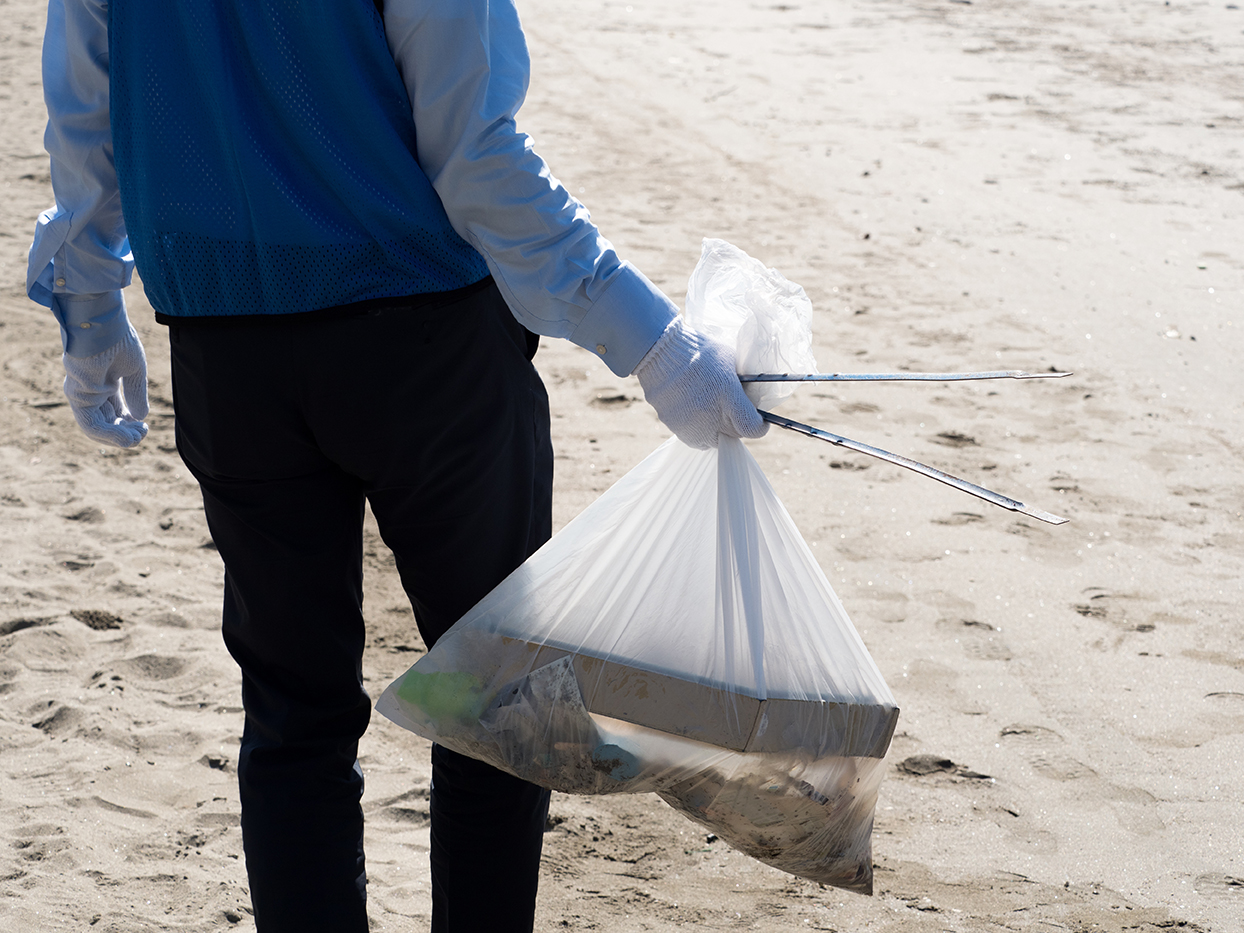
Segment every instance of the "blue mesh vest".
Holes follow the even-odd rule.
[[[208,317],[307,312],[381,298],[446,291],[477,283],[489,273],[481,256],[452,230],[440,201],[415,157],[415,131],[409,98],[385,42],[381,18],[371,0],[112,0],[109,9],[111,124],[124,215],[136,264],[153,307],[166,317]]]

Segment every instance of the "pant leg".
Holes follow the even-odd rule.
[[[391,465],[369,478],[369,496],[382,536],[392,549],[424,639],[429,644],[551,536],[552,459],[547,397],[528,356],[534,349],[494,289],[467,308],[446,309],[473,321],[469,343],[452,331],[428,337],[428,353],[413,353],[396,335],[384,345],[407,348],[376,359],[376,371],[405,369],[420,373],[418,390],[397,388],[394,400],[418,396],[420,409],[431,414],[409,438],[391,440]],[[549,800],[548,791],[438,746],[432,756],[431,848],[434,933],[525,933],[532,929],[543,835]],[[396,420],[401,412],[393,410],[384,419]],[[342,459],[358,455],[342,450]]]
[[[437,745],[432,749],[431,850],[433,908],[432,933],[475,933],[481,931],[528,933],[533,929],[540,858],[550,799],[550,792],[478,761]]]
[[[422,638],[430,647],[461,616],[550,537],[553,464],[547,393],[530,359],[529,333],[514,319],[495,287],[440,310],[439,317],[416,329],[392,311],[372,315],[376,337],[368,358],[346,362],[368,404],[366,412],[344,406],[328,419],[333,436],[317,427],[317,439],[325,451],[349,471],[363,477],[382,537],[394,553],[403,585],[411,599]],[[336,398],[324,398],[324,408],[337,404]]]
[[[260,931],[366,931],[362,808],[363,776],[357,762],[358,742],[370,718],[371,702],[362,685],[361,661],[365,638],[361,609],[361,538],[364,503],[358,485],[331,473],[280,484],[290,512],[301,508],[308,520],[302,527],[289,525],[286,539],[256,533],[248,517],[277,505],[272,489],[224,490],[209,480],[201,480],[213,538],[228,562],[222,629],[226,645],[243,671],[242,695],[246,716],[238,763],[244,846],[257,926]]]
[[[224,642],[241,668],[246,718],[238,764],[244,847],[257,928],[262,933],[362,933],[367,929],[361,798],[364,783],[357,762],[357,743],[369,720],[370,701],[362,686],[361,543],[364,498],[362,484],[327,460],[317,449],[298,409],[297,381],[287,355],[289,333],[266,325],[245,330],[178,328],[171,334],[178,445],[184,460],[201,484],[208,524],[226,567],[223,622]]]

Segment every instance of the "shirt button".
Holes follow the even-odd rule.
[[[606,354],[607,350],[606,346],[602,344],[598,344],[596,347],[596,352],[601,355]]]
[[[84,322],[78,326],[82,329],[89,329],[92,325],[88,322]]]
[[[66,281],[63,277],[55,279],[55,285],[58,287],[63,287],[66,285]]]

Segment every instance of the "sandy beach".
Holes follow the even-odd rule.
[[[854,0],[784,3],[521,0],[533,61],[532,88],[519,124],[621,252],[680,303],[703,236],[726,238],[808,290],[819,367],[827,371],[1073,370],[1069,379],[964,384],[804,386],[779,413],[915,458],[1071,519],[1052,528],[877,461],[780,430],[749,445],[811,546],[902,707],[876,814],[876,895],[863,898],[784,875],[728,849],[654,797],[554,797],[545,848],[538,930],[869,930],[888,933],[1244,931],[1244,525],[1244,10],[1225,0],[1082,4],[1037,0]],[[0,930],[253,930],[241,851],[235,768],[242,717],[237,673],[218,636],[222,567],[205,525],[197,488],[174,450],[167,341],[136,281],[126,299],[151,361],[151,434],[136,450],[102,450],[79,433],[64,398],[56,322],[24,296],[26,254],[37,213],[51,204],[39,72],[44,5],[6,0],[0,36],[0,553]],[[563,525],[668,436],[632,379],[617,379],[592,354],[547,338],[535,360],[550,390],[556,450],[555,527]],[[371,923],[381,933],[428,929],[428,744],[377,716],[363,742]],[[374,697],[424,651],[390,556],[369,521],[366,548],[369,689]]]

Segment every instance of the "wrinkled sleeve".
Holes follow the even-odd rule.
[[[482,254],[515,316],[528,328],[542,335],[564,337],[600,356],[615,374],[629,375],[678,312],[676,306],[635,267],[621,259],[591,221],[586,208],[567,192],[516,125],[515,117],[526,95],[530,61],[517,11],[511,0],[387,0],[383,16],[389,45],[411,99],[417,137],[417,158],[441,199],[453,228]]]
[[[112,345],[116,322],[126,319],[120,289],[130,283],[133,265],[123,219],[114,164],[109,115],[107,4],[98,0],[50,0],[43,52],[43,87],[49,118],[44,141],[50,160],[55,206],[40,214],[28,257],[27,292],[31,299],[52,309],[62,327],[67,353],[84,357]]]

